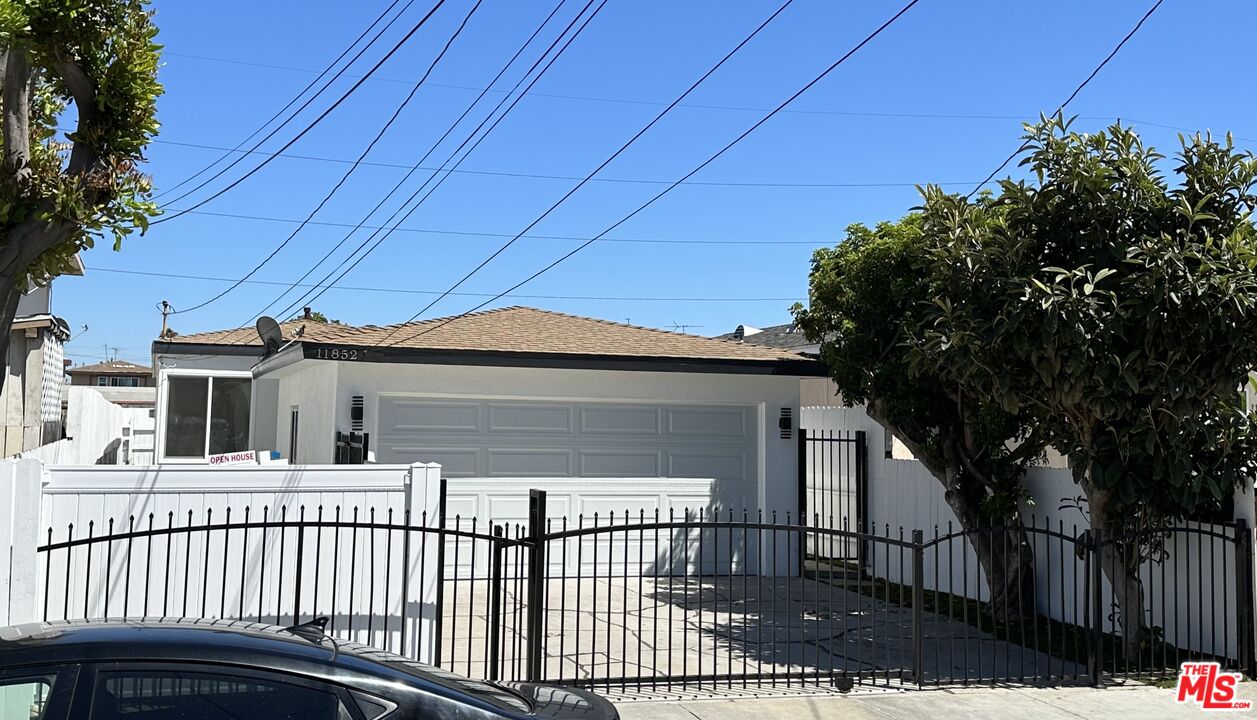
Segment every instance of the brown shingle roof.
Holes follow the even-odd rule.
[[[282,323],[284,339],[292,339],[297,328],[306,325],[302,341],[324,344],[366,347],[378,345],[417,349],[566,354],[599,356],[762,361],[801,360],[803,356],[785,350],[695,336],[570,315],[527,307],[508,307],[453,318],[442,318],[400,325],[359,327],[304,321]],[[172,343],[244,346],[261,346],[260,338],[253,329],[210,332],[173,338]]]
[[[100,363],[69,368],[67,372],[71,374],[140,374],[151,375],[153,369],[126,361],[110,361]]]

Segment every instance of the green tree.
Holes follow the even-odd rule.
[[[999,404],[1005,412],[1032,415],[1067,455],[1086,500],[1091,526],[1105,534],[1100,564],[1115,592],[1127,655],[1137,653],[1146,624],[1139,570],[1157,536],[1150,527],[1229,505],[1235,487],[1257,469],[1256,430],[1241,391],[1257,361],[1257,263],[1251,214],[1256,207],[1257,160],[1209,137],[1182,138],[1171,185],[1161,173],[1164,158],[1128,128],[1116,125],[1096,134],[1073,133],[1068,122],[1058,116],[1027,128],[1025,159],[1033,181],[1003,181],[993,202],[974,202],[927,187],[922,222],[930,277],[939,290],[913,343],[912,372],[916,377],[944,376],[984,402]]]
[[[820,354],[846,405],[863,404],[870,417],[906,445],[945,489],[946,500],[971,541],[990,588],[990,609],[996,617],[1023,616],[1034,612],[1033,548],[1020,528],[1021,479],[1027,464],[1042,453],[1046,437],[1034,432],[1026,414],[1004,411],[1000,405],[983,401],[957,383],[937,374],[910,372],[908,339],[919,330],[935,292],[923,263],[926,247],[920,214],[911,214],[897,222],[884,222],[871,229],[859,224],[850,226],[842,244],[814,252],[810,277],[809,307],[795,306],[795,320],[812,342],[821,342]]]
[[[302,320],[325,324],[341,324],[341,321],[335,319],[329,320],[326,315],[316,310],[311,310],[308,314],[304,311],[290,318],[288,322],[298,321]]]
[[[134,229],[144,230],[157,208],[150,198],[150,180],[138,170],[145,147],[158,130],[154,103],[163,90],[157,79],[160,47],[154,41],[156,30],[143,0],[0,0],[0,69],[0,119],[4,155],[0,167],[0,358],[6,358],[9,333],[19,298],[30,282],[41,284],[66,271],[76,253],[92,246],[98,237],[111,236],[115,250]],[[58,123],[75,117],[75,128],[61,137]]]

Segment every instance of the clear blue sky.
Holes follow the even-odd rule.
[[[804,299],[810,251],[840,239],[845,225],[899,217],[916,203],[914,183],[944,182],[959,191],[988,174],[1017,144],[1021,121],[1054,108],[1148,9],[1151,0],[1032,2],[925,0],[822,83],[696,178],[697,182],[842,184],[838,187],[682,186],[610,237],[699,243],[599,242],[518,292],[527,295],[639,298],[739,298],[721,301],[506,298],[499,304],[522,304],[657,327],[683,324],[704,335],[785,322],[792,299]],[[780,2],[613,0],[462,168],[497,173],[584,176],[774,10]],[[169,188],[222,154],[182,144],[232,147],[296,93],[386,6],[385,0],[272,2],[158,0],[154,5],[166,53],[159,113],[163,127],[147,166],[158,190]],[[1170,152],[1178,145],[1173,127],[1235,132],[1242,146],[1257,147],[1257,102],[1247,85],[1252,76],[1251,33],[1257,22],[1257,4],[1169,0],[1070,108],[1087,128],[1129,118],[1152,144]],[[79,334],[67,348],[75,362],[97,361],[108,343],[122,357],[145,362],[160,325],[159,300],[188,308],[227,287],[227,283],[105,272],[114,269],[238,279],[290,233],[294,224],[191,214],[153,228],[115,253],[105,244],[85,254],[87,276],[61,278],[54,287],[54,308]],[[693,96],[667,118],[601,174],[608,178],[671,181],[688,171],[812,77],[898,9],[902,3],[798,0]],[[367,162],[412,165],[469,102],[554,5],[550,1],[484,0],[483,6]],[[289,153],[352,160],[364,149],[468,10],[472,0],[449,0],[432,22]],[[576,181],[465,173],[452,176],[403,226],[412,229],[514,235]],[[398,231],[341,282],[352,287],[443,290],[505,240],[497,236]],[[335,162],[280,158],[202,211],[279,218],[303,218],[348,166]],[[532,233],[588,238],[647,199],[660,185],[605,182],[588,185]],[[350,324],[384,324],[405,320],[431,299],[429,295],[333,290],[318,300],[316,309]],[[524,239],[460,289],[470,293],[497,293],[579,244],[571,239]],[[175,316],[171,326],[183,334],[241,325],[277,296],[282,287],[247,284],[202,310]],[[355,224],[406,171],[364,165],[315,220]],[[348,232],[344,227],[309,226],[253,279],[292,283]],[[368,57],[373,63],[435,0],[419,0]],[[453,295],[428,313],[429,318],[466,311],[484,298]],[[386,212],[427,176],[420,171]],[[360,231],[335,258],[336,263],[368,233]],[[284,130],[262,149],[274,149],[295,130]],[[447,142],[427,164],[444,159],[456,144]],[[567,18],[584,4],[570,0],[560,13]],[[225,184],[219,181],[176,208]],[[260,160],[243,161],[229,177]]]

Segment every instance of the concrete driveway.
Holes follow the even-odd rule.
[[[609,578],[549,581],[545,634],[546,679],[588,681],[646,678],[660,691],[683,695],[692,690],[749,691],[804,686],[831,689],[835,675],[859,678],[861,685],[897,686],[912,681],[912,610],[843,589],[837,585],[804,578],[763,578],[743,577]],[[930,613],[922,613],[924,673],[927,682],[1024,676],[1029,682],[1084,674],[1085,670],[1074,664],[992,638],[959,621]],[[445,657],[453,657],[453,671],[487,677],[486,660],[490,651],[488,582],[463,580],[446,590]],[[522,676],[526,620],[522,582],[505,581],[501,641],[504,679]]]

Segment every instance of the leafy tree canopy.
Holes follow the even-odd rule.
[[[918,377],[943,376],[1010,413],[1028,413],[1051,432],[1055,446],[1067,453],[1088,497],[1093,526],[1131,526],[1217,508],[1229,502],[1234,486],[1257,469],[1257,428],[1244,406],[1242,389],[1257,361],[1257,245],[1251,214],[1256,205],[1257,159],[1209,136],[1182,138],[1171,185],[1162,174],[1163,157],[1120,123],[1093,135],[1073,132],[1067,120],[1057,116],[1028,127],[1025,159],[1032,181],[1003,181],[996,199],[974,202],[927,187],[922,218],[928,270],[938,294],[925,307],[924,331],[914,334],[911,368]]]
[[[0,0],[0,46],[3,50],[0,103],[2,119],[3,164],[0,170],[0,330],[7,328],[28,278],[40,284],[68,269],[74,255],[105,235],[112,238],[115,250],[134,229],[144,230],[157,209],[150,197],[150,180],[139,171],[145,146],[157,132],[156,100],[163,90],[157,79],[160,46],[155,43],[156,29],[144,0]],[[63,135],[57,127],[72,118],[74,129]],[[7,330],[0,334],[0,343],[7,343]]]

